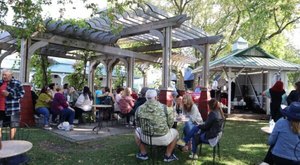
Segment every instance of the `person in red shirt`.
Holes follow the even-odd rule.
[[[2,80],[0,80],[0,133],[1,133],[2,129],[1,129],[3,125],[9,123],[10,128],[10,139],[14,139],[15,133],[16,133],[16,129],[19,125],[20,117],[19,112],[20,114],[20,105],[19,100],[24,96],[25,92],[22,86],[20,81],[14,79],[10,70],[3,70],[2,73]],[[0,134],[0,139],[2,135]]]
[[[138,99],[138,95],[135,88],[132,88],[132,90],[131,97],[136,101]]]

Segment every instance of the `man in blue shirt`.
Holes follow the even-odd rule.
[[[98,89],[98,86],[95,86],[95,99],[96,97],[95,102],[96,105],[100,104],[101,101],[100,98],[103,94],[102,89]]]

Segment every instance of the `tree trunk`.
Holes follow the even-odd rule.
[[[49,57],[45,56],[40,55],[41,59],[42,75],[42,87],[43,87],[48,84],[48,80],[47,69],[48,58]]]

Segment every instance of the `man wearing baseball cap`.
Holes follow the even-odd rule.
[[[136,120],[138,128],[136,130],[135,137],[137,145],[139,146],[140,152],[136,154],[136,158],[143,160],[147,160],[148,158],[147,152],[143,143],[141,143],[141,135],[145,129],[140,125],[139,120],[141,118],[150,120],[150,126],[153,130],[152,145],[165,146],[167,147],[164,157],[164,162],[170,162],[178,159],[173,153],[174,148],[175,148],[178,135],[178,130],[171,128],[174,122],[173,111],[169,109],[163,104],[157,101],[157,91],[154,89],[148,89],[145,96],[147,100],[144,104],[139,107],[135,115]],[[143,142],[146,143],[150,142]],[[143,135],[146,136],[148,135]]]

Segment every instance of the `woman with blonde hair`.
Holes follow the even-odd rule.
[[[192,97],[190,94],[185,94],[182,99],[182,103],[183,115],[184,115],[189,118],[189,121],[185,122],[184,131],[184,135],[187,135],[188,131],[189,133],[193,127],[194,126],[199,124],[203,122],[201,115],[198,109],[196,104],[194,104]]]
[[[178,145],[183,146],[183,151],[188,151],[188,143],[192,138],[192,153],[189,157],[195,159],[197,158],[197,153],[196,155],[197,149],[197,143],[195,143],[199,140],[203,143],[207,143],[211,145],[211,146],[215,146],[219,140],[220,134],[222,131],[223,125],[225,118],[224,114],[221,108],[219,102],[215,99],[211,99],[208,103],[210,111],[207,119],[205,122],[198,125],[194,126],[190,132],[185,136],[183,140],[179,140],[177,143]],[[202,132],[198,135],[199,130]]]
[[[122,93],[122,97],[119,101],[118,103],[122,116],[126,117],[127,125],[131,124],[130,123],[130,116],[134,115],[130,113],[134,105],[135,100],[132,98],[131,93],[131,89],[130,87],[126,87]]]

